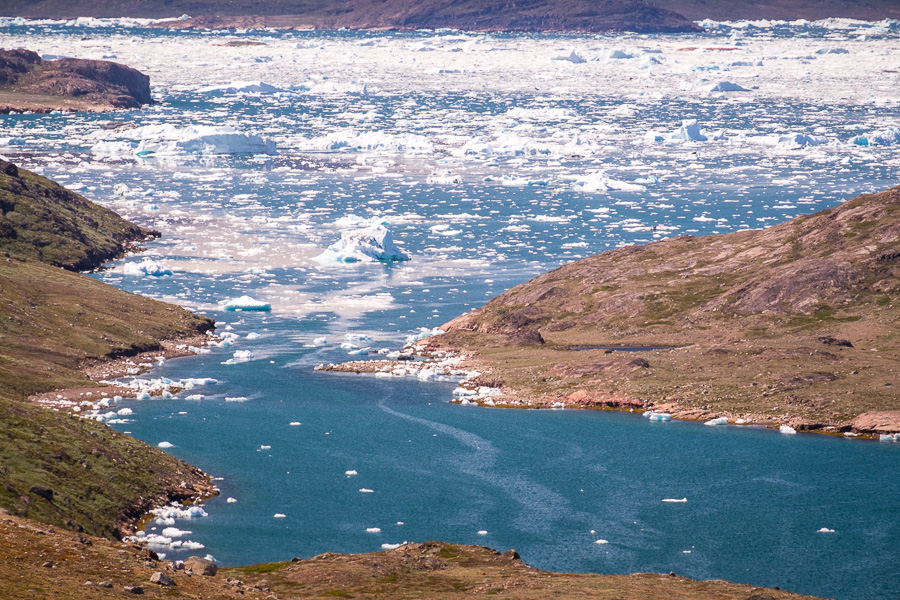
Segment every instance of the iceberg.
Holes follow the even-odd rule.
[[[221,304],[224,310],[231,312],[240,311],[262,311],[267,312],[271,310],[271,305],[253,298],[245,295],[235,299],[227,301]]]
[[[792,147],[796,147],[815,146],[828,143],[828,139],[824,136],[818,136],[796,133],[797,134],[792,134],[780,136],[777,141],[777,145],[784,145]]]
[[[862,146],[889,145],[900,144],[900,127],[874,131],[869,133],[856,136],[850,140],[851,144]]]
[[[129,143],[102,141],[92,147],[92,152],[96,154],[113,155],[129,152],[138,157],[192,155],[237,154],[276,154],[275,142],[258,135],[243,133],[230,126],[211,126],[201,125],[182,127],[166,124],[139,127],[129,132],[129,136],[138,140],[136,147]]]
[[[172,271],[159,262],[145,257],[140,263],[126,263],[123,267],[123,271],[126,275],[141,276],[148,276],[159,277],[168,275],[172,275]]]
[[[585,63],[585,59],[580,56],[573,50],[567,55],[555,56],[551,58],[551,60],[558,61],[563,61],[570,62],[574,64],[578,64]]]
[[[315,258],[320,262],[343,262],[347,263],[358,262],[382,262],[405,261],[411,259],[395,245],[391,231],[382,223],[377,223],[364,228],[354,229],[342,232],[340,240],[330,246],[320,255]]]
[[[708,426],[712,426],[727,425],[728,421],[726,417],[718,417],[720,418],[715,418],[705,422],[704,424]]]
[[[578,177],[575,182],[575,186],[582,191],[587,192],[605,192],[613,190],[640,192],[646,191],[646,187],[642,185],[625,182],[607,177],[603,171],[599,171]]]
[[[228,84],[223,84],[203,87],[198,90],[199,93],[226,92],[227,93],[271,93],[283,91],[281,89],[261,81],[235,81]]]
[[[751,90],[749,90],[735,83],[726,81],[722,81],[713,86],[708,90],[711,92],[747,92]]]
[[[684,120],[679,130],[670,135],[669,139],[673,140],[690,141],[707,141],[708,138],[702,134],[700,126],[697,120],[693,119],[694,120]]]
[[[779,428],[779,432],[783,434],[792,435],[797,433],[796,430],[788,425],[782,424]]]

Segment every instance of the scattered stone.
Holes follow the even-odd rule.
[[[97,586],[103,588],[110,589],[114,586],[111,582],[107,581],[102,581],[97,583]]]
[[[144,591],[142,587],[138,586],[124,586],[123,590],[127,593],[138,595],[143,595]]]
[[[149,548],[142,548],[142,554],[144,558],[154,561],[158,561],[159,557],[157,553],[153,550]]]
[[[762,594],[755,594],[748,598],[747,600],[776,600],[774,597],[768,594],[764,594],[760,593]]]
[[[41,497],[45,499],[50,502],[52,502],[54,497],[54,491],[51,489],[38,486],[32,486],[29,491],[29,492]]]
[[[53,568],[54,564],[52,562],[48,561],[42,564],[42,567],[47,568]]]
[[[194,574],[206,576],[215,576],[217,572],[217,566],[213,561],[197,556],[191,556],[184,561],[184,568],[191,571]]]
[[[165,574],[157,570],[150,578],[150,583],[155,583],[161,586],[174,586],[175,582],[172,578]]]
[[[846,347],[853,348],[853,344],[848,340],[844,339],[839,339],[829,336],[818,337],[818,341],[826,345],[830,345],[842,347]]]

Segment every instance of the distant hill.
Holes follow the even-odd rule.
[[[732,0],[649,0],[653,5],[680,13],[692,21],[707,19],[720,20],[757,20],[761,19],[782,20],[819,20],[833,17],[875,21],[887,18],[900,19],[900,3],[896,0],[755,0],[751,2],[744,2]]]
[[[266,2],[246,0],[168,0],[164,3],[152,0],[7,0],[0,7],[0,15],[48,18],[64,18],[80,16],[107,17],[124,16],[158,18],[188,14],[196,19],[173,24],[182,27],[263,27],[339,29],[424,29],[447,28],[484,31],[551,31],[596,32],[619,31],[654,32],[685,32],[700,29],[680,14],[653,5],[643,0],[328,0],[273,0]]]

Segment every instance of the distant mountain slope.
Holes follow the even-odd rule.
[[[122,16],[160,18],[185,13],[197,18],[174,25],[194,27],[297,27],[369,29],[419,29],[450,28],[485,31],[569,31],[592,32],[618,31],[659,32],[682,32],[699,30],[692,22],[677,13],[651,5],[643,0],[330,0],[323,2],[308,0],[273,0],[266,2],[247,0],[168,0],[163,4],[150,0],[8,0],[0,8],[1,15],[52,18],[83,16],[107,17]]]
[[[900,19],[900,3],[896,0],[755,0],[751,2],[742,2],[731,0],[650,0],[650,4],[680,13],[692,20],[697,21],[705,19],[722,20],[757,20],[761,19],[784,20],[795,20],[799,19],[816,20],[834,17],[876,21],[887,18]]]
[[[435,337],[431,345],[474,353],[487,385],[503,385],[512,397],[542,405],[562,400],[571,404],[645,407],[658,406],[701,419],[713,414],[743,415],[794,421],[803,426],[842,426],[866,411],[900,411],[898,366],[900,356],[900,187],[877,194],[861,196],[836,207],[763,230],[704,237],[683,236],[650,244],[612,250],[571,263],[515,287],[485,305],[446,324],[447,335]],[[637,347],[645,350],[611,352],[605,347]]]

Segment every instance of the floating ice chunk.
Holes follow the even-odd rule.
[[[823,527],[819,529],[818,528],[817,533],[834,533],[835,531],[836,530],[825,527]]]
[[[829,49],[823,48],[816,50],[815,53],[820,55],[827,54],[849,54],[849,50],[842,48],[831,48]]]
[[[551,58],[551,60],[558,61],[565,61],[570,62],[574,64],[579,64],[587,62],[573,50],[569,54],[565,55],[555,56]]]
[[[182,530],[175,527],[167,527],[162,530],[162,535],[171,538],[182,537],[185,535],[190,535],[193,531]]]
[[[478,535],[484,536],[488,534],[489,533],[485,530],[480,530],[476,533],[478,533]]]
[[[620,49],[615,49],[610,51],[606,58],[609,60],[614,60],[631,59],[632,55],[627,53]]]
[[[381,531],[381,529],[377,527],[369,527],[371,528],[367,528],[366,531],[368,533],[380,533]]]
[[[662,502],[667,503],[684,503],[688,502],[686,497],[684,498],[677,499],[671,498],[665,498],[661,500]]]
[[[626,191],[635,191],[637,192],[646,191],[646,188],[642,185],[630,183],[610,178],[606,176],[604,171],[599,171],[578,177],[575,182],[575,187],[585,192],[605,192],[613,190]]]
[[[133,413],[132,409],[128,408],[123,408],[117,411],[117,415],[121,416],[125,416],[132,415]]]
[[[797,434],[796,430],[788,425],[784,424],[782,424],[779,428],[780,433],[790,435]]]
[[[259,301],[249,296],[244,295],[238,298],[220,303],[224,310],[232,312],[237,311],[271,311],[271,305],[265,302]]]
[[[709,88],[709,92],[747,92],[751,90],[749,90],[735,83],[727,81],[722,81]]]
[[[234,498],[232,497],[228,497],[226,501],[228,503],[235,503],[238,501]]]
[[[419,332],[406,337],[405,344],[409,345],[426,338],[443,334],[446,332],[439,327],[430,328],[424,327],[420,327]]]
[[[426,179],[426,183],[434,185],[449,185],[461,183],[461,177],[457,174],[448,170],[441,170],[431,173]]]
[[[299,426],[303,424],[301,422],[293,421],[288,424],[291,426]]]
[[[223,84],[203,87],[198,90],[199,93],[224,92],[229,93],[272,93],[282,91],[281,89],[261,81],[235,81],[228,84]]]
[[[262,450],[269,450],[271,449],[271,445],[261,445],[259,449]]]
[[[313,340],[312,345],[312,346],[317,347],[322,347],[327,345],[327,338],[325,337],[318,337]]]
[[[671,414],[667,413],[659,413],[651,411],[644,412],[644,416],[653,422],[660,422],[671,421]]]
[[[355,470],[348,470],[344,472],[347,477],[355,476],[359,473]]]
[[[395,245],[391,231],[382,223],[378,223],[362,228],[341,232],[341,240],[329,247],[315,259],[323,263],[332,262],[381,262],[404,261],[409,260],[409,256],[403,252]]]
[[[708,426],[728,425],[728,419],[725,417],[720,417],[718,418],[714,418],[703,423]]]
[[[603,539],[599,539],[594,542],[594,543],[600,545],[608,544],[609,543],[608,540]]]
[[[245,402],[248,400],[247,398],[242,396],[243,397],[225,397],[225,401],[228,402]],[[252,357],[252,352],[251,355]]]
[[[248,350],[238,350],[233,353],[233,358],[227,360],[222,364],[234,364],[248,362],[253,359],[255,355],[252,351]]]
[[[398,548],[406,543],[407,542],[394,544],[388,543],[383,543],[381,546],[382,549],[387,550],[392,550]]]
[[[900,144],[900,127],[875,131],[856,136],[850,140],[851,144],[862,146],[889,145]]]
[[[164,441],[159,443],[158,442],[158,447],[162,449],[168,449],[176,447],[168,441]]]
[[[887,434],[880,434],[879,437],[879,441],[882,442],[892,442],[896,441],[896,439],[893,435]]]
[[[273,518],[286,518],[286,515],[282,513],[275,513],[273,516]]]
[[[366,488],[363,488],[359,489],[359,492],[364,493],[373,493],[373,490],[371,489]]]
[[[708,138],[702,134],[700,126],[696,119],[690,120],[683,120],[680,129],[669,136],[669,139],[673,140],[688,141],[707,141]]]
[[[255,332],[251,332],[246,335],[246,339],[249,340],[254,340],[259,339],[260,335],[259,334]]]
[[[787,135],[779,136],[777,142],[778,145],[794,147],[815,146],[828,143],[827,137],[796,133]]]
[[[200,125],[183,127],[166,124],[148,125],[132,130],[129,135],[140,140],[132,153],[138,157],[192,155],[238,154],[276,154],[276,146],[274,141],[257,135],[242,133],[230,126],[221,127]],[[102,142],[92,147],[92,152],[109,153],[110,147]]]
[[[381,131],[356,132],[351,130],[339,130],[319,138],[308,140],[303,144],[313,150],[335,151],[339,150],[381,152],[414,155],[427,155],[433,153],[434,145],[427,137],[415,134],[392,134]]]

